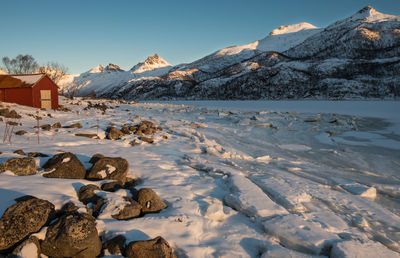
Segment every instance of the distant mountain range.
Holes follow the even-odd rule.
[[[94,93],[99,97],[134,100],[153,99],[161,100],[174,99],[354,99],[377,98],[391,99],[400,95],[400,16],[382,14],[369,5],[348,18],[336,22],[325,28],[318,28],[308,23],[303,23],[280,27],[274,30],[265,38],[246,45],[227,47],[191,63],[173,66],[156,54],[151,56],[128,71],[123,71],[119,66],[110,64],[104,68],[100,65],[82,74],[65,76],[59,83],[64,93],[71,92],[78,96],[87,96]]]

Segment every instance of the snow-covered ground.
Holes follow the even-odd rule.
[[[130,165],[129,176],[144,179],[138,188],[149,187],[155,190],[169,206],[159,213],[125,221],[116,220],[105,214],[112,211],[105,209],[96,222],[98,229],[105,238],[123,233],[128,241],[148,239],[161,235],[171,244],[179,257],[307,257],[314,255],[337,257],[377,257],[400,257],[400,119],[398,113],[400,102],[345,102],[291,101],[269,102],[252,101],[240,102],[204,102],[146,103],[126,104],[97,100],[115,108],[103,112],[96,109],[82,110],[88,103],[82,99],[62,100],[73,112],[39,110],[42,124],[60,122],[63,126],[81,121],[83,129],[61,128],[58,132],[41,131],[39,145],[33,127],[37,123],[29,114],[35,114],[36,109],[8,104],[23,115],[19,128],[29,132],[23,136],[13,136],[12,143],[0,145],[0,163],[15,155],[13,151],[19,149],[29,152],[41,152],[52,155],[61,150],[74,152],[87,168],[90,157],[96,153],[127,159]],[[15,198],[27,194],[48,200],[59,208],[70,200],[83,208],[76,195],[81,185],[91,183],[102,183],[83,180],[43,178],[40,173],[32,176],[15,176],[8,172],[0,173],[0,215],[13,203]],[[142,120],[149,120],[162,127],[163,131],[157,133],[153,144],[143,143],[133,146],[129,144],[136,136],[128,135],[117,141],[76,137],[75,133],[96,133],[98,124],[102,132],[109,125],[137,124]],[[130,195],[126,190],[120,190],[115,195]],[[42,166],[48,158],[36,158]],[[0,123],[0,132],[4,132],[4,123]]]

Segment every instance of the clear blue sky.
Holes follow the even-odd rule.
[[[99,64],[115,63],[127,70],[148,56],[157,53],[172,64],[176,64],[193,61],[226,46],[246,44],[264,37],[276,27],[303,22],[308,22],[322,28],[338,20],[349,16],[365,6],[370,5],[383,13],[400,15],[400,0],[302,0],[282,0],[278,1],[258,0],[205,0],[197,1],[185,0],[134,1],[124,0],[92,1],[24,0],[6,0],[0,2],[0,57],[7,56],[12,58],[19,54],[31,54],[40,63],[56,61],[67,66],[70,73],[81,73]]]

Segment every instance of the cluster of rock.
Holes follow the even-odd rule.
[[[124,203],[124,207],[111,207],[118,211],[111,215],[112,218],[119,220],[127,220],[139,217],[149,213],[156,213],[167,207],[163,200],[150,188],[143,188],[137,191],[130,183],[123,185],[116,181],[103,184],[100,189],[97,185],[89,184],[81,187],[79,191],[79,199],[83,204],[87,205],[87,209],[94,217],[98,217],[106,205],[115,205],[109,202],[106,198],[100,197],[105,195],[98,195],[104,192],[113,192],[123,188],[129,189],[133,197],[118,197],[124,200],[120,203]]]
[[[48,201],[31,196],[25,196],[15,200],[17,203],[9,207],[0,219],[0,253],[16,257],[25,257],[26,253],[29,252],[29,257],[39,257],[43,254],[49,257],[96,257],[104,255],[105,251],[109,253],[123,255],[129,257],[176,257],[168,243],[161,237],[146,241],[136,241],[126,244],[126,240],[124,236],[120,235],[111,239],[105,239],[103,244],[97,230],[95,218],[89,214],[78,212],[78,207],[70,203],[65,204],[60,210],[56,211],[54,205]],[[45,230],[45,237],[40,239],[34,233]]]
[[[107,109],[112,108],[108,106],[104,103],[94,103],[94,104],[90,101],[88,101],[87,107],[84,108],[84,110],[94,109],[98,109],[102,111],[103,113],[104,114]]]
[[[111,239],[103,239],[103,245],[96,228],[96,218],[107,205],[117,205],[108,201],[106,195],[102,195],[103,192],[114,192],[124,188],[130,191],[132,197],[122,197],[123,207],[115,207],[118,212],[112,215],[113,219],[126,220],[142,216],[148,213],[158,212],[167,207],[163,200],[150,188],[134,189],[138,181],[127,177],[129,166],[128,162],[122,158],[113,158],[98,154],[93,155],[89,162],[94,165],[87,171],[81,162],[73,153],[67,152],[52,156],[43,166],[44,171],[43,176],[50,178],[70,178],[94,180],[108,180],[99,187],[93,184],[84,185],[79,189],[78,198],[86,207],[86,212],[82,213],[77,206],[70,202],[57,211],[52,203],[30,196],[17,199],[17,203],[9,207],[0,220],[0,253],[9,254],[20,256],[27,249],[37,251],[37,258],[41,254],[51,257],[95,257],[103,255],[106,249],[108,253],[123,255],[129,257],[175,257],[169,244],[161,237],[145,241],[139,241],[127,243],[125,237],[120,235]],[[36,163],[32,157],[42,157],[46,154],[30,152],[27,157],[10,159],[0,166],[0,172],[8,170],[17,175],[29,175],[36,174]],[[39,239],[33,234],[45,229],[46,233],[44,239]],[[21,149],[14,152],[24,156],[25,154]]]
[[[0,116],[2,116],[6,118],[16,119],[20,119],[21,118],[21,114],[20,116],[15,110],[9,110],[9,108],[3,108],[1,109],[0,110]]]
[[[116,128],[118,127],[112,126],[108,127],[106,131],[107,133],[106,138],[112,140],[116,140],[120,139],[123,135],[133,134],[139,136],[138,139],[145,142],[149,143],[153,143],[154,142],[154,138],[149,136],[154,134],[159,131],[160,131],[164,130],[160,126],[156,126],[153,122],[144,120],[145,121],[141,121],[139,124],[133,125],[125,125],[121,127],[121,129]],[[136,141],[132,141],[130,145],[134,145],[138,144]]]

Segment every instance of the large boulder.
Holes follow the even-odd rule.
[[[6,161],[4,165],[4,169],[12,172],[16,175],[21,176],[31,175],[36,174],[36,163],[34,159],[29,157],[25,157],[23,158],[13,158]]]
[[[29,196],[19,199],[20,201],[7,209],[0,220],[0,251],[6,250],[12,247],[32,233],[39,231],[48,221],[54,213],[54,205],[48,201]]]
[[[50,257],[83,257],[92,258],[97,256],[100,254],[102,246],[96,227],[96,221],[91,215],[75,212],[63,216],[55,223],[48,227],[45,238],[41,244],[41,249],[42,253]]]
[[[123,208],[121,208],[119,213],[117,214],[112,215],[113,218],[119,220],[126,220],[141,216],[141,212],[142,206],[137,202],[131,198],[129,197],[124,197],[124,200],[128,202],[127,203]]]
[[[109,127],[107,130],[107,134],[106,138],[112,140],[116,140],[120,139],[120,137],[124,135],[120,130],[115,127]]]
[[[141,206],[142,204],[142,212],[145,213],[153,213],[158,212],[167,207],[167,206],[164,202],[156,193],[156,192],[149,188],[141,188],[136,194],[136,199]]]
[[[47,173],[43,174],[44,177],[53,178],[62,178],[81,179],[85,178],[86,170],[84,166],[74,154],[69,152],[66,152],[55,155],[44,164],[43,167]]]
[[[176,258],[176,255],[174,254],[172,249],[166,240],[159,236],[155,238],[147,241],[142,241],[130,242],[125,249],[125,256],[132,258],[140,258],[144,257],[149,258],[161,258],[159,257],[168,258]]]
[[[119,157],[115,158],[105,157],[100,159],[96,162],[95,162],[93,166],[90,170],[86,177],[87,179],[94,180],[111,179],[119,181],[123,184],[126,180],[126,176],[129,170],[129,163],[124,159]]]

